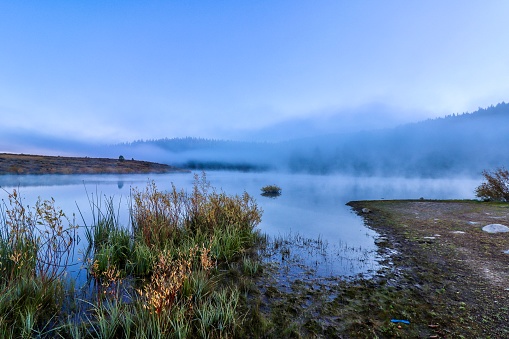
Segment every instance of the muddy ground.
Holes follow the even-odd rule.
[[[118,159],[99,158],[47,156],[0,153],[0,174],[76,174],[124,174],[147,173],[161,173],[178,172],[183,170],[164,164],[155,163],[151,162],[125,159],[123,162]]]
[[[468,201],[419,201],[361,201],[348,203],[365,220],[366,224],[381,235],[377,240],[384,267],[371,278],[359,277],[350,280],[338,278],[311,281],[295,280],[283,290],[276,280],[267,284],[271,272],[266,272],[259,307],[261,311],[270,321],[260,337],[367,338],[509,338],[509,254],[504,253],[509,247],[509,233],[490,234],[482,231],[482,226],[495,223],[509,225],[509,204]],[[369,209],[369,213],[362,213],[363,208]],[[406,322],[391,322],[392,319]]]
[[[430,323],[439,325],[438,337],[493,338],[509,338],[509,255],[503,252],[509,250],[509,233],[490,234],[482,231],[482,227],[489,224],[502,224],[509,225],[509,204],[470,201],[375,201],[350,203],[365,219],[368,225],[388,238],[384,246],[395,249],[398,253],[392,256],[393,268],[397,273],[394,284],[411,289],[422,304],[422,312],[428,316]],[[371,213],[362,213],[361,208],[369,208]]]

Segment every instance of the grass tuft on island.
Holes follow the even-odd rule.
[[[274,184],[270,185],[267,185],[261,188],[262,193],[261,194],[262,196],[275,197],[280,196],[282,191],[281,187],[278,186]]]
[[[43,174],[132,174],[155,173],[187,172],[189,171],[181,169],[165,164],[135,160],[128,160],[121,156],[117,159],[103,158],[77,157],[50,156],[0,153],[0,175],[5,174],[27,175],[32,174],[38,175]]]

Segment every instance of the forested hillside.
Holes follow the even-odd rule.
[[[134,153],[138,149],[150,149],[159,158],[150,160],[164,161],[189,168],[254,170],[273,169],[324,174],[338,172],[353,174],[372,175],[439,176],[453,174],[475,175],[484,169],[509,165],[509,104],[501,103],[496,105],[470,113],[455,114],[441,118],[403,125],[395,128],[352,133],[331,134],[318,137],[298,139],[275,143],[263,143],[211,140],[195,138],[163,139],[137,142],[121,145]]]

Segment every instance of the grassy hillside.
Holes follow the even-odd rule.
[[[0,174],[96,174],[117,173],[121,174],[132,173],[163,173],[181,171],[180,169],[164,164],[143,161],[129,160],[125,160],[122,156],[117,159],[78,157],[70,157],[48,156],[0,153]]]

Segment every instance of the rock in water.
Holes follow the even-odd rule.
[[[498,233],[509,232],[509,227],[506,226],[501,224],[490,224],[483,227],[482,230],[489,233]]]

